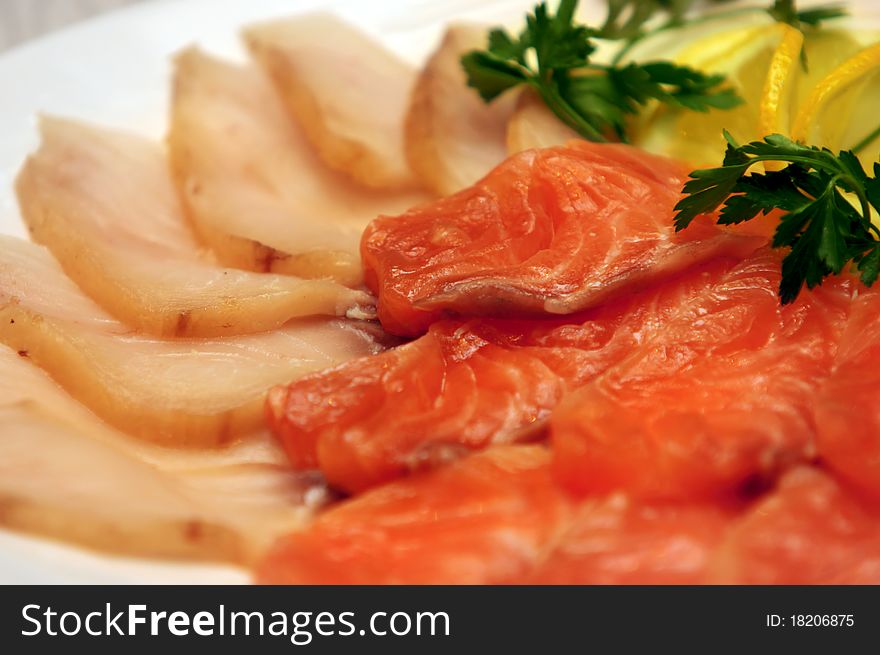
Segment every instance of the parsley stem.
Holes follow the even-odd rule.
[[[559,91],[557,86],[553,81],[541,82],[532,78],[529,82],[532,87],[541,97],[558,118],[588,139],[595,142],[606,142],[607,140],[595,127],[585,120],[581,116],[565,99]]]
[[[861,207],[863,225],[866,229],[875,233],[880,237],[880,231],[874,224],[871,219],[871,206],[865,193],[858,183],[848,176],[841,176],[848,183],[850,187],[859,199]]]
[[[880,136],[880,125],[879,125],[871,132],[854,146],[852,148],[852,152],[858,153],[865,149],[871,143]]]

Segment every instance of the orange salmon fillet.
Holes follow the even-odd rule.
[[[705,582],[714,554],[734,516],[732,508],[703,503],[649,504],[638,502],[619,493],[609,497],[585,502],[578,510],[576,517],[563,536],[538,567],[523,578],[511,582],[530,584],[699,584]]]
[[[617,493],[576,502],[554,481],[548,453],[542,446],[498,446],[458,461],[445,468],[396,481],[334,507],[301,531],[280,538],[257,568],[257,581],[272,584],[853,584],[880,583],[880,514],[819,469],[804,467],[786,473],[776,489],[748,502],[722,503],[700,500],[656,503]]]
[[[876,505],[872,508],[829,476],[816,468],[802,468],[792,471],[783,478],[777,490],[756,504],[734,527],[719,550],[712,568],[711,582],[731,584],[880,584],[880,517]]]
[[[880,293],[876,290],[863,291],[854,303],[851,317],[843,337],[833,373],[824,386],[816,408],[818,454],[838,475],[870,493],[876,498],[880,498],[880,401],[877,391],[880,386]]]
[[[780,276],[780,257],[777,251],[762,250],[727,272],[716,272],[698,293],[682,298],[661,327],[619,363],[567,398],[552,417],[550,429],[557,475],[570,490],[583,495],[621,490],[638,496],[654,498],[701,498],[765,485],[787,467],[815,456],[815,433],[811,409],[821,384],[828,374],[845,324],[853,288],[849,280],[835,277],[810,293],[803,292],[796,303],[781,307],[777,295]]]
[[[719,260],[678,275],[674,280],[575,317],[540,321],[483,319],[438,322],[420,339],[376,357],[361,358],[331,370],[296,380],[269,393],[266,409],[269,425],[286,449],[296,469],[319,468],[334,486],[356,492],[418,469],[435,466],[466,452],[493,444],[508,443],[541,436],[552,410],[567,391],[577,388],[628,355],[641,342],[666,324],[666,315],[705,285],[707,274],[716,277],[736,263],[732,260]]]
[[[419,335],[432,323],[445,316],[535,317],[550,314],[569,314],[594,306],[628,289],[724,253],[747,254],[763,240],[722,231],[710,217],[695,222],[686,232],[674,233],[672,216],[688,171],[683,164],[627,146],[573,141],[566,146],[526,151],[506,160],[473,186],[447,198],[413,208],[402,216],[378,218],[367,227],[360,244],[367,284],[379,299],[379,317],[386,331],[405,336]]]
[[[571,509],[566,496],[552,480],[547,450],[539,446],[509,446],[496,448],[459,461],[447,467],[386,485],[339,505],[320,516],[307,530],[281,538],[256,571],[259,583],[294,584],[473,584],[496,583],[525,574],[536,565],[544,548],[564,525]]]

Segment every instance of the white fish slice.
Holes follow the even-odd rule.
[[[331,318],[300,319],[274,331],[228,338],[165,340],[139,335],[105,313],[66,277],[43,247],[9,237],[0,237],[0,340],[47,371],[67,391],[113,425],[146,440],[178,446],[223,445],[262,425],[262,409],[265,392],[273,385],[382,349],[370,325]]]
[[[210,245],[222,264],[250,270],[290,274],[308,278],[328,277],[347,285],[361,284],[362,275],[358,246],[363,227],[379,214],[395,214],[426,198],[421,194],[364,189],[328,167],[318,157],[297,126],[287,114],[270,83],[257,67],[239,67],[190,48],[176,58],[169,146],[170,161],[182,200],[202,240]]]
[[[257,25],[245,30],[244,37],[251,51],[273,80],[289,112],[303,128],[310,141],[327,164],[350,175],[363,185],[385,189],[415,188],[418,184],[404,157],[402,124],[416,72],[410,66],[354,27],[329,13],[314,13],[300,17]]]
[[[144,139],[59,119],[42,119],[42,146],[29,158],[18,178],[17,191],[22,213],[34,239],[49,248],[73,280],[115,317],[142,331],[161,336],[210,336],[244,334],[272,329],[295,317],[314,315],[364,315],[369,312],[370,296],[327,280],[305,280],[288,276],[261,274],[223,268],[205,256],[183,217],[161,147]]]
[[[224,450],[180,451],[144,444],[110,428],[63,392],[46,374],[5,346],[0,345],[0,525],[67,541],[118,554],[220,560],[247,564],[278,535],[301,527],[330,494],[316,475],[291,472],[267,434],[255,434],[240,444]]]
[[[466,24],[449,26],[436,51],[431,55],[420,74],[413,91],[406,119],[405,143],[408,160],[426,187],[440,195],[448,195],[473,184],[507,157],[506,138],[506,124],[515,104],[515,95],[507,94],[488,104],[484,103],[474,89],[468,87],[460,59],[467,51],[486,47],[487,28]]]

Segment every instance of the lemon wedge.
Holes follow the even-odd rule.
[[[859,155],[865,165],[878,161],[880,153],[880,111],[880,43],[863,49],[839,65],[826,75],[811,91],[798,112],[793,124],[791,135],[794,139],[808,143],[826,146],[833,150],[850,149],[859,146]]]

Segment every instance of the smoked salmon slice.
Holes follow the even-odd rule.
[[[350,491],[358,491],[417,469],[432,467],[468,451],[495,444],[524,440],[540,436],[552,411],[565,392],[581,386],[629,353],[664,324],[666,314],[705,286],[707,274],[717,276],[735,264],[734,260],[720,259],[677,275],[675,279],[577,316],[538,321],[486,319],[438,322],[421,338],[375,357],[359,359],[271,390],[267,403],[267,419],[297,468],[319,468],[332,484]]]
[[[880,577],[880,516],[819,469],[803,467],[785,474],[776,490],[746,505],[701,499],[675,503],[645,502],[620,493],[575,501],[553,480],[551,462],[542,446],[500,446],[462,459],[447,467],[394,482],[333,507],[300,532],[281,538],[257,567],[256,579],[267,584],[701,584],[705,583],[792,584],[876,583]]]
[[[0,344],[0,526],[65,540],[116,554],[246,562],[251,561],[276,538],[303,525],[317,508],[332,498],[318,475],[291,471],[268,434],[256,433],[228,449],[182,451],[148,444],[110,428],[72,398],[21,354]]]
[[[170,130],[168,137],[170,163],[184,206],[200,238],[211,247],[222,264],[255,271],[280,273],[307,278],[328,277],[352,287],[363,282],[358,244],[363,228],[379,214],[403,211],[427,198],[417,193],[385,192],[360,188],[343,175],[328,168],[313,151],[300,127],[290,119],[270,82],[258,68],[233,65],[192,48],[176,57]]]
[[[523,579],[509,581],[530,584],[701,584],[706,582],[716,552],[736,514],[737,508],[698,502],[686,503],[653,504],[636,501],[622,494],[615,494],[608,497],[589,500],[580,505],[571,524],[539,565]]]
[[[510,157],[473,186],[450,197],[417,207],[398,217],[379,217],[368,226],[360,243],[367,284],[379,297],[379,317],[387,332],[414,336],[445,315],[520,317],[573,313],[602,302],[626,290],[723,253],[745,254],[757,247],[755,239],[722,232],[708,217],[682,233],[675,234],[672,219],[687,172],[685,165],[620,144],[599,144],[575,141],[564,147],[527,151]]]
[[[259,582],[281,584],[493,584],[523,575],[533,568],[566,521],[571,511],[570,503],[551,478],[548,452],[542,446],[506,446],[489,450],[461,460],[450,466],[380,487],[328,510],[305,530],[280,539],[258,567],[256,577]]]
[[[817,443],[820,457],[840,477],[870,493],[876,498],[880,498],[880,399],[876,398],[880,382],[880,295],[874,290],[863,290],[854,302],[851,317],[843,337],[833,372],[825,384],[816,406],[816,418],[818,429]]]
[[[0,340],[48,372],[62,387],[114,426],[151,441],[178,446],[213,446],[228,443],[262,426],[262,409],[267,389],[293,378],[382,350],[383,336],[369,324],[333,318],[300,319],[274,331],[226,338],[164,340],[139,334],[110,316],[76,287],[42,246],[0,235]]]
[[[713,566],[712,582],[729,584],[880,584],[880,514],[830,476],[816,468],[800,468],[788,473],[781,481],[778,489],[760,501],[740,520],[734,525],[717,554]]]
[[[48,247],[70,277],[112,315],[139,330],[160,336],[224,336],[272,330],[293,318],[315,315],[354,315],[358,317],[371,310],[371,299],[364,293],[327,280],[306,280],[289,276],[256,273],[220,267],[202,250],[182,212],[162,148],[146,139],[61,119],[45,118],[41,121],[42,144],[26,163],[16,182],[21,213],[34,240]]]
[[[764,484],[789,465],[815,457],[812,405],[824,378],[828,375],[848,313],[853,285],[841,277],[799,297],[795,304],[780,306],[777,294],[780,277],[780,258],[777,252],[765,248],[732,269],[708,278],[704,289],[680,300],[659,328],[623,360],[568,397],[552,416],[550,428],[558,476],[568,488],[583,495],[621,490],[642,497],[698,498]]]

